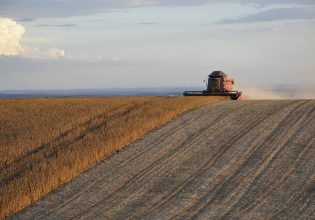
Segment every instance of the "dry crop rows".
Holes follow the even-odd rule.
[[[197,99],[184,97],[118,97],[116,98],[75,98],[53,99],[6,99],[0,100],[0,205],[1,209],[0,218],[11,214],[30,204],[63,183],[68,181],[97,162],[101,160],[135,140],[148,131],[168,121],[179,114],[206,104],[219,101],[224,99],[217,97],[201,97]]]

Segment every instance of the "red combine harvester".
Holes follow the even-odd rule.
[[[220,71],[214,71],[208,76],[207,83],[207,90],[199,91],[186,91],[182,94],[185,96],[230,96],[232,100],[240,100],[242,97],[242,92],[240,91],[233,91],[234,80],[229,78],[228,77],[224,72]]]

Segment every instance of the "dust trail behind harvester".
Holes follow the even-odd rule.
[[[283,89],[279,88],[271,89],[267,89],[251,87],[242,87],[243,92],[244,96],[244,99],[251,100],[273,99],[315,99],[315,89],[307,88],[305,89],[301,88]]]

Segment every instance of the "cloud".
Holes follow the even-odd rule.
[[[25,45],[21,45],[20,41],[25,31],[25,29],[23,26],[8,18],[0,18],[0,55],[11,56],[19,56],[31,58],[48,59],[56,59],[65,57],[65,51],[61,49],[54,47],[49,49],[45,51],[41,50],[38,48]]]
[[[75,24],[39,24],[35,26],[40,27],[68,27],[66,28],[70,27],[74,27],[78,25]]]
[[[260,12],[260,13],[243,17],[232,19],[228,19],[218,22],[220,24],[244,23],[257,22],[269,21],[290,20],[310,20],[315,19],[315,7],[307,7],[309,8],[301,7],[293,7],[289,8],[277,8],[264,11]]]
[[[113,9],[133,7],[154,6],[169,6],[173,7],[180,6],[189,6],[211,4],[223,3],[246,4],[255,4],[263,6],[270,4],[283,4],[306,5],[315,5],[315,0],[298,0],[300,1],[292,0],[101,0],[69,0],[65,1],[57,0],[47,0],[43,1],[33,0],[1,0],[0,14],[3,16],[12,18],[16,20],[24,20],[29,21],[37,18],[58,17],[66,17],[88,15],[109,11]]]
[[[37,59],[55,59],[64,58],[65,56],[65,51],[61,49],[57,48],[51,48],[47,50],[40,50],[39,48],[35,47],[24,46],[20,54],[21,57],[23,57]]]
[[[51,48],[46,52],[47,56],[47,57],[52,58],[60,58],[65,57],[65,51],[61,49],[55,48]]]
[[[17,18],[16,21],[19,22],[31,22],[37,20],[34,18],[29,18],[26,17],[22,18]]]
[[[96,58],[91,57],[67,55],[64,50],[57,47],[42,49],[35,46],[21,45],[21,40],[24,33],[26,29],[23,26],[8,18],[0,18],[0,58],[3,58],[3,56],[11,56],[30,59],[44,60],[51,59],[65,59],[74,61],[77,60],[81,62],[96,63],[109,62],[98,55]],[[33,38],[37,41],[44,41],[43,39],[39,38]],[[120,62],[120,60],[115,58],[113,61]],[[73,24],[66,24],[69,25]]]
[[[25,31],[25,28],[14,21],[10,19],[6,18],[0,18],[0,55],[16,55],[20,53],[22,49],[20,43],[21,38]]]

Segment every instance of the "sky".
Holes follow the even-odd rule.
[[[222,70],[235,80],[237,87],[315,87],[315,0],[309,0],[219,0],[71,0],[0,0],[0,90],[94,89],[115,88],[203,86],[203,80],[214,70]]]

